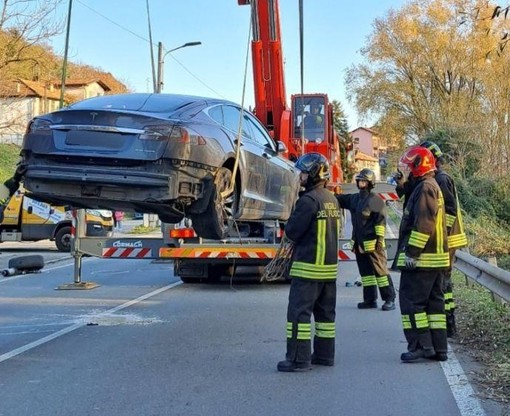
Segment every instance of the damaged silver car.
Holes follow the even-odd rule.
[[[22,147],[22,167],[25,187],[36,197],[57,204],[70,204],[78,208],[102,209],[156,213],[165,223],[178,223],[184,218],[190,218],[198,235],[205,238],[220,239],[228,235],[231,229],[244,223],[249,225],[268,220],[287,220],[297,196],[299,185],[295,165],[281,155],[287,150],[283,144],[272,139],[265,128],[253,115],[236,104],[225,100],[181,95],[132,93],[97,97],[82,101],[61,110],[36,117],[29,123]],[[238,143],[238,130],[242,137]]]

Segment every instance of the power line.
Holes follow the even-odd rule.
[[[136,33],[130,29],[118,23],[91,7],[87,5],[81,0],[75,0],[80,4],[91,11],[119,28],[148,43],[151,44],[150,40]],[[225,97],[221,94],[208,85],[197,76],[193,73],[183,64],[176,58],[170,54],[170,57],[175,61],[190,75],[208,89],[220,97],[225,99]],[[157,46],[153,42],[151,46]]]

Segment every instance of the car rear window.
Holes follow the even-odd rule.
[[[103,109],[152,112],[161,113],[171,113],[186,106],[194,103],[197,101],[188,96],[156,94],[138,94],[126,94],[96,97],[78,102],[68,107],[70,109],[94,109],[98,110]]]

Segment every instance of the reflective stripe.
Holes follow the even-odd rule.
[[[417,268],[445,268],[449,267],[450,263],[449,253],[422,253],[417,260]],[[401,267],[405,267],[405,253],[400,253],[397,262],[397,266]]]
[[[292,277],[300,277],[310,279],[336,279],[337,275],[338,263],[327,265],[328,264],[319,265],[296,261],[292,263],[292,265],[289,274]]]
[[[325,244],[326,236],[326,219],[322,219],[317,221],[317,238],[316,255],[315,264],[320,265],[324,265],[326,253],[326,248]]]
[[[462,233],[463,234],[457,234],[448,236],[448,244],[449,248],[452,248],[465,247],[468,243],[466,235]]]
[[[292,332],[293,326],[292,322],[287,322],[286,333],[287,338],[290,339],[292,338]]]
[[[326,338],[330,339],[335,338],[335,323],[333,322],[316,322],[315,325],[315,336],[321,338]]]
[[[385,237],[385,226],[383,225],[376,225],[375,228],[375,234],[380,237]]]
[[[429,322],[427,318],[427,314],[424,312],[422,312],[414,315],[416,327],[418,329],[428,328],[429,326]]]
[[[377,240],[365,240],[367,241],[363,241],[363,247],[365,251],[374,251],[375,249],[376,244]]]
[[[452,227],[456,219],[456,216],[450,214],[446,214],[446,223],[447,227]]]
[[[415,230],[413,230],[410,235],[409,242],[408,240],[409,245],[414,246],[420,248],[424,248],[426,244],[430,237],[428,234],[421,233]]]
[[[299,340],[310,340],[311,338],[311,324],[309,323],[298,323],[298,327],[297,338]]]
[[[377,281],[375,275],[371,275],[367,276],[362,276],[361,278],[363,287],[368,287],[377,285]]]
[[[429,323],[430,329],[442,329],[446,330],[447,325],[446,324],[446,315],[444,314],[431,314],[427,316]]]
[[[402,315],[402,321],[403,329],[412,329],[411,321],[410,320],[410,316],[408,315]]]
[[[387,275],[385,276],[383,276],[377,277],[377,284],[379,288],[385,287],[389,286],[389,280]]]
[[[436,242],[436,250],[435,248],[436,253],[444,253],[444,238],[445,218],[444,203],[444,199],[440,191],[440,196],[438,202],[439,211],[439,215],[437,215],[435,232],[437,241]]]

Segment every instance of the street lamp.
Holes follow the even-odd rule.
[[[163,86],[163,78],[164,60],[167,55],[172,52],[182,48],[193,46],[201,45],[201,41],[196,41],[194,42],[188,42],[178,47],[172,49],[163,54],[163,46],[162,42],[158,42],[158,63],[157,86],[157,93],[161,93]]]

